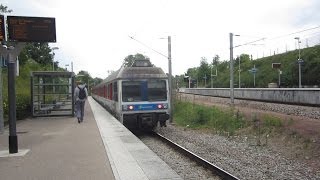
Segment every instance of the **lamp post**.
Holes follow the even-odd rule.
[[[253,81],[254,79],[253,85],[255,89],[255,76],[258,70],[255,66],[255,65],[254,63],[254,67],[249,70],[249,72],[253,74]]]
[[[300,48],[300,44],[301,42],[299,37],[295,37],[294,39],[296,39],[298,43],[298,54],[299,52],[298,58],[299,72],[299,88],[302,88],[301,77],[301,65],[303,62],[302,58],[301,60]]]
[[[169,75],[169,82],[168,80],[169,85],[170,101],[170,107],[169,112],[170,116],[171,116],[169,121],[172,122],[172,114],[173,102],[172,102],[173,100],[172,95],[173,97],[172,92],[172,74],[171,59],[171,36],[168,36],[168,59]]]
[[[170,106],[169,111],[170,117],[169,121],[172,122],[172,110],[173,106],[172,89],[172,71],[171,54],[171,36],[166,37],[168,38],[159,38],[162,39],[168,39],[168,56],[162,55],[164,54],[157,52],[159,51],[152,50],[163,56],[167,57],[168,59],[168,69],[169,73],[168,84],[170,99]]]
[[[241,80],[240,76],[241,72],[240,63],[241,55],[239,55],[239,66],[238,70],[239,76],[239,88],[241,88]]]
[[[211,65],[211,71],[210,76],[211,84],[211,88],[213,88],[213,84],[212,73],[212,66],[214,65]]]
[[[213,58],[213,61],[211,65],[211,77],[210,75],[211,79],[211,88],[213,88],[213,78],[214,76],[217,77],[217,65],[218,64],[214,65],[214,62],[216,62],[216,60],[217,59]],[[212,68],[215,66],[216,67],[215,69],[215,73],[213,76],[212,72]]]
[[[233,36],[238,36],[240,35],[235,35],[232,33],[229,34],[230,42],[230,94],[231,104],[234,105],[234,68],[233,51]]]
[[[55,63],[54,58],[55,55],[54,50],[58,50],[60,48],[56,47],[54,47],[52,48],[53,54],[53,61],[52,59],[53,70],[54,72],[54,61]]]

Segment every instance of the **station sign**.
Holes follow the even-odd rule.
[[[16,16],[7,16],[8,32],[8,40],[10,41],[27,42],[56,42],[56,37],[55,18],[41,17],[36,17]]]
[[[2,15],[0,15],[0,41],[5,41],[5,27],[4,16]]]
[[[281,63],[272,63],[272,68],[276,69],[280,69],[281,67]]]
[[[247,71],[249,71],[249,72],[254,74],[257,73],[258,69],[257,68],[253,68]]]

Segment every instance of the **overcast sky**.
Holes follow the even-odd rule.
[[[3,5],[7,5],[14,12],[10,15],[56,17],[57,43],[50,43],[50,47],[60,47],[55,52],[55,61],[59,61],[59,65],[62,67],[73,62],[73,68],[76,73],[81,70],[88,71],[92,77],[105,78],[108,74],[108,70],[115,70],[119,69],[125,57],[131,54],[141,53],[149,57],[153,64],[162,68],[168,73],[168,60],[153,49],[167,56],[168,50],[167,39],[160,39],[171,36],[172,46],[172,67],[174,76],[186,72],[188,68],[199,66],[201,57],[206,57],[210,63],[213,56],[217,54],[224,60],[229,60],[229,33],[239,34],[239,37],[233,37],[235,46],[260,39],[267,38],[251,45],[235,48],[234,57],[242,53],[252,54],[254,58],[295,49],[297,43],[294,37],[302,38],[302,46],[320,44],[320,12],[320,0],[223,0],[219,1],[209,0],[94,0],[87,1],[72,0],[2,0]],[[130,36],[139,41],[131,40]],[[303,31],[311,28],[315,29]],[[142,42],[145,46],[138,42]]]

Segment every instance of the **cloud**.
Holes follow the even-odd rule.
[[[297,7],[296,8],[291,19],[293,23],[294,26],[302,26],[319,25],[320,21],[320,15],[319,11],[320,7],[320,1],[318,0],[309,0],[307,4],[302,5]]]

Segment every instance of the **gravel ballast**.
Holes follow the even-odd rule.
[[[174,125],[168,124],[169,126],[157,129],[158,133],[159,133],[170,139],[207,160],[241,179],[320,179],[320,171],[315,171],[303,163],[293,159],[289,159],[281,155],[280,153],[273,151],[271,147],[265,146],[254,146],[247,141],[246,138],[230,138],[209,133],[205,133],[189,129],[178,127]],[[161,157],[164,159],[170,159],[170,153],[168,153],[168,157]]]

